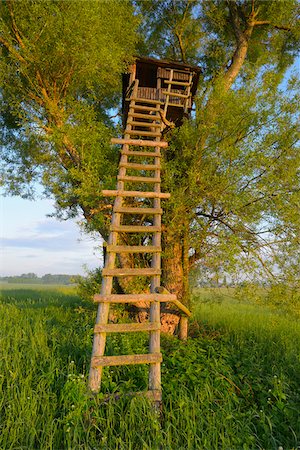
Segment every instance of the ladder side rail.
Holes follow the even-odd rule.
[[[105,351],[106,339],[106,333],[104,332],[94,334],[91,365],[89,376],[89,386],[91,391],[97,393],[100,389],[103,367],[101,366],[93,367],[93,358],[103,356]],[[110,304],[108,303],[99,303],[96,320],[96,324],[103,325],[107,324]],[[119,196],[115,199],[111,223],[114,226],[119,226],[121,221],[121,213],[115,212],[114,210],[122,207],[123,197]],[[113,276],[105,276],[103,278],[101,290],[101,295],[107,295],[111,294],[113,282]],[[115,267],[116,253],[112,252],[106,253],[105,264],[105,268],[112,269]],[[112,231],[109,236],[108,244],[112,246],[117,246],[118,232]],[[117,190],[124,190],[124,181],[118,181],[117,186]],[[138,84],[138,80],[135,80],[135,84],[133,90],[133,97],[137,95]],[[120,167],[119,172],[120,176],[126,176],[126,167]],[[124,163],[128,161],[128,156],[126,154],[121,154],[121,162]],[[130,135],[126,134],[127,129],[131,129],[131,125],[127,123],[125,134],[125,138],[128,139]],[[134,102],[131,102],[129,110],[134,111]],[[128,151],[129,147],[128,144],[124,144],[122,149]]]
[[[163,116],[165,120],[167,117],[167,111],[170,98],[171,90],[172,83],[171,85],[171,83],[173,79],[173,69],[170,69],[169,82],[167,90],[165,94],[166,95],[166,99],[165,102]]]
[[[149,370],[149,390],[156,394],[156,400],[159,404],[161,400],[161,362],[151,363]],[[149,349],[150,354],[160,353],[160,327],[158,330],[150,332]],[[160,231],[154,233],[152,240],[152,246],[159,247],[161,248],[161,214],[155,214],[153,220],[153,226],[159,227]],[[150,303],[150,323],[160,323],[160,303],[158,299],[155,301]],[[161,270],[161,253],[154,253],[152,257],[151,267],[154,269]],[[151,282],[150,289],[151,293],[155,293],[156,288],[160,286],[161,276],[159,275],[151,276]],[[155,163],[158,167],[155,171],[154,178],[160,178],[160,147],[155,147],[155,151],[158,155],[155,159]],[[160,198],[154,198],[153,207],[157,209],[161,208]],[[154,192],[160,194],[161,190],[160,186],[160,182],[154,184]],[[160,138],[156,138],[156,142],[160,140]],[[172,78],[173,71],[172,70],[171,77]]]
[[[189,102],[191,98],[191,90],[192,82],[194,74],[194,72],[191,72],[189,78],[189,85],[186,90],[185,92],[187,96],[187,97],[184,103],[184,112],[186,113],[188,112]]]

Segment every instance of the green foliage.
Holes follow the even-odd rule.
[[[82,298],[86,300],[91,300],[96,293],[100,293],[102,277],[102,273],[101,269],[94,269],[96,270],[89,271],[85,277],[79,276],[75,277],[74,281],[76,282],[78,295]]]
[[[239,0],[182,0],[116,1],[36,1],[22,0],[1,2],[0,40],[2,55],[0,71],[1,82],[2,178],[9,193],[31,195],[31,181],[38,179],[42,182],[46,194],[55,197],[58,216],[81,216],[85,231],[95,231],[107,240],[110,217],[110,201],[101,195],[102,188],[114,188],[119,152],[109,144],[114,125],[109,117],[120,100],[120,74],[126,71],[139,44],[140,54],[171,58],[200,65],[204,74],[198,86],[195,114],[178,129],[166,136],[171,146],[164,152],[163,171],[164,189],[172,194],[164,220],[164,241],[166,249],[178,249],[178,267],[169,278],[174,280],[201,266],[202,273],[215,278],[227,275],[260,278],[278,273],[284,283],[295,284],[298,276],[300,223],[297,211],[300,207],[299,150],[299,81],[288,72],[299,51],[299,3],[295,0]],[[178,292],[181,298],[187,298],[186,293]],[[165,252],[166,267],[170,255]]]
[[[129,391],[138,391],[147,388],[147,366],[105,368],[101,394],[92,397],[88,393],[86,387],[95,312],[88,301],[81,300],[70,290],[34,290],[17,289],[3,292],[0,307],[1,328],[0,333],[2,357],[0,361],[1,370],[0,385],[0,446],[4,448],[71,448],[142,449],[204,448],[210,450],[218,448],[246,449],[265,448],[277,450],[279,446],[293,448],[299,447],[300,425],[298,412],[300,403],[298,350],[300,342],[300,324],[289,315],[283,316],[281,310],[244,303],[238,304],[224,296],[223,302],[201,303],[201,297],[209,292],[200,290],[195,297],[195,315],[191,324],[192,338],[183,343],[172,337],[163,336],[162,347],[164,355],[162,380],[163,384],[163,408],[161,418],[154,412],[146,400],[124,395]],[[146,351],[147,335],[139,334],[132,337],[127,334],[108,338],[108,354],[121,354]],[[107,393],[121,393],[120,399],[107,398]],[[222,291],[211,291],[212,301],[216,293],[222,296]]]
[[[110,148],[111,124],[107,110],[116,106],[119,100],[121,74],[126,71],[135,48],[137,19],[128,1],[95,2],[91,1],[35,1],[24,0],[15,2],[1,2],[0,41],[2,54],[0,67],[1,91],[2,159],[2,181],[10,192],[16,194],[31,195],[30,183],[35,180],[41,181],[47,195],[52,195],[56,200],[58,212],[73,216],[83,212],[85,219],[91,222],[93,209],[98,208],[101,185],[106,182],[109,187],[116,170],[117,154]],[[103,218],[95,221],[98,230],[104,229]]]

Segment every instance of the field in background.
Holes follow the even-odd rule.
[[[94,398],[87,394],[86,386],[96,308],[90,303],[79,298],[73,287],[1,285],[0,324],[0,449],[152,449],[192,449],[277,449],[281,445],[285,450],[300,447],[300,325],[298,316],[289,313],[283,308],[254,303],[236,296],[234,290],[218,290],[202,289],[196,292],[193,301],[194,316],[190,325],[191,337],[186,344],[174,338],[163,336],[162,348],[164,357],[162,380],[164,405],[161,417],[153,412],[146,401],[140,398],[124,397],[117,401],[107,401],[105,397],[108,392],[139,391],[145,389],[147,382],[147,368],[143,366],[105,368],[102,394]],[[120,354],[146,351],[147,335],[120,336],[109,337],[108,354]]]

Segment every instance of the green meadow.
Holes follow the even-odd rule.
[[[147,366],[105,368],[101,394],[93,397],[86,390],[96,306],[79,298],[74,287],[54,287],[1,285],[0,314],[0,449],[108,449],[165,450],[196,449],[296,449],[300,447],[300,325],[299,316],[285,309],[236,298],[233,290],[200,289],[193,294],[193,317],[190,323],[190,337],[186,343],[169,336],[162,336],[162,347],[164,359],[162,368],[163,404],[161,415],[154,411],[146,399],[122,395],[119,400],[106,398],[108,393],[140,391],[147,387]],[[108,337],[108,354],[122,354],[147,351],[147,334]]]

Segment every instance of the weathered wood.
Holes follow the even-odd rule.
[[[99,302],[122,303],[135,303],[143,301],[147,301],[152,302],[152,301],[167,302],[171,302],[177,299],[175,294],[161,294],[149,293],[147,294],[113,294],[107,295],[95,294],[93,298],[94,302]]]
[[[160,363],[162,360],[162,356],[160,352],[156,354],[140,354],[132,355],[110,356],[102,356],[96,357],[98,356],[92,358],[92,368],[96,368],[100,366],[104,367],[105,366],[130,365],[137,364],[143,364]]]
[[[188,336],[188,318],[185,316],[181,316],[179,323],[179,339],[182,340],[187,340]]]
[[[145,131],[133,129],[127,133],[130,135],[131,137],[131,135],[148,136],[153,137],[160,136],[161,133],[159,132],[149,131]]]
[[[164,80],[164,83],[167,84],[175,85],[186,86],[190,86],[190,83],[188,82],[183,82],[177,81],[173,79],[172,81],[166,80]]]
[[[127,176],[122,176],[124,177],[118,176],[117,178],[119,181],[130,182],[150,183],[159,183],[161,182],[161,178],[147,177]]]
[[[102,371],[102,367],[93,367],[92,362],[91,365],[89,375],[89,387],[92,392],[95,393],[99,392],[101,383]],[[92,354],[92,360],[96,355],[100,356],[104,355],[106,343],[106,333],[99,333],[94,336]],[[96,324],[106,324],[108,320],[109,310],[109,303],[99,303],[96,321]],[[101,293],[103,295],[111,294],[112,289],[113,277],[105,277],[102,282]],[[115,267],[116,253],[107,253],[105,259],[105,267],[111,269]],[[117,245],[118,233],[114,232],[111,232],[108,241],[109,245]],[[112,217],[112,225],[120,225],[121,213],[114,213]],[[115,209],[122,206],[123,198],[121,197],[116,197],[114,204]],[[118,190],[124,190],[124,182],[118,180],[117,187]],[[135,80],[133,95],[136,96],[138,87],[138,80]],[[119,175],[121,176],[126,174],[126,168],[120,168]],[[121,162],[127,162],[127,155],[121,155]],[[133,102],[130,103],[129,112],[133,112]],[[130,124],[126,126],[126,130],[132,129]],[[129,135],[125,133],[125,141],[129,138]],[[125,149],[129,150],[127,143],[125,142]]]
[[[161,252],[161,247],[159,246],[154,246],[147,245],[143,246],[107,246],[106,250],[107,252],[122,253],[154,253]]]
[[[158,123],[146,122],[130,121],[128,121],[132,126],[147,127],[156,128],[160,128],[161,126],[162,125]],[[150,117],[151,119],[151,116]]]
[[[162,94],[167,95],[171,97],[175,97],[187,99],[189,96],[190,95],[182,94],[178,93],[170,91],[171,92],[166,91],[162,91]]]
[[[155,362],[150,364],[149,373],[149,390],[154,392],[161,391],[161,362]],[[149,349],[149,354],[155,354],[160,351],[160,330],[150,332]],[[159,229],[159,231],[155,233],[152,238],[152,246],[161,246],[161,215],[154,215],[153,221],[153,225]],[[150,322],[156,323],[156,322],[160,321],[160,301],[151,302],[150,307]],[[160,271],[161,267],[161,253],[155,253],[152,257],[151,267],[155,270]],[[152,276],[150,286],[151,293],[155,293],[156,287],[160,286],[160,273],[156,276]],[[160,159],[157,157],[154,162],[158,166],[155,171],[154,177],[160,177]],[[157,195],[160,194],[160,183],[156,183],[154,186],[154,191]],[[160,208],[160,198],[154,198],[154,208]],[[159,402],[155,402],[156,406],[159,407]]]
[[[129,169],[144,170],[155,170],[160,168],[160,164],[143,164],[127,162],[128,163],[120,163],[119,167],[125,167]]]
[[[153,106],[147,106],[135,104],[134,109],[137,110],[142,110],[154,112],[160,111],[160,108],[157,108]]]
[[[137,207],[121,207],[113,210],[116,212],[131,214],[145,214],[149,215],[158,214],[162,214],[163,212],[162,208],[155,208]]]
[[[160,115],[156,114],[155,115],[149,114],[145,114],[133,112],[132,113],[128,113],[129,118],[130,117],[137,118],[141,118],[148,119],[154,122],[161,120],[161,119]]]
[[[109,196],[114,197],[112,196],[121,197],[127,197],[148,198],[158,198],[167,199],[171,197],[171,194],[167,193],[146,192],[140,191],[134,191],[114,190],[103,190],[102,193],[103,196]]]
[[[124,138],[112,138],[111,141],[112,144],[131,145],[135,146],[148,147],[155,147],[166,148],[168,147],[168,143],[163,141],[158,142],[149,140],[136,139]]]
[[[143,226],[135,225],[121,225],[117,226],[111,226],[109,230],[119,232],[139,233],[153,233],[159,231],[161,231],[161,227],[158,227],[149,225],[141,225]]]
[[[99,333],[103,332],[110,333],[121,332],[119,333],[130,332],[140,332],[153,331],[160,330],[160,322],[156,322],[158,323],[126,323],[114,324],[96,325],[94,329],[94,333]]]
[[[158,105],[163,104],[163,103],[157,100],[144,98],[131,97],[131,99],[127,99],[125,100],[129,100],[142,103],[153,104]]]
[[[161,156],[160,152],[159,154],[155,152],[135,151],[129,151],[121,150],[121,154],[125,154],[129,156],[134,156],[151,157],[161,157]]]
[[[173,301],[174,305],[176,305],[180,311],[190,317],[192,316],[192,314],[186,306],[181,303],[178,299],[177,299]]]
[[[160,269],[147,268],[115,268],[111,269],[107,268],[102,269],[102,274],[105,278],[105,276],[114,276],[118,277],[123,276],[149,276],[158,275],[162,272],[161,271]]]
[[[178,309],[179,309],[186,315],[190,317],[192,316],[192,314],[187,307],[180,302],[177,298],[177,296],[175,296],[175,297],[172,301],[174,305],[176,305]],[[155,288],[155,292],[159,294],[165,294],[167,295],[171,293],[167,290],[167,289],[162,286],[160,286]]]

